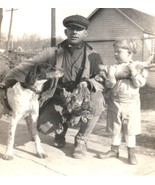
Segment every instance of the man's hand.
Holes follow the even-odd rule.
[[[0,88],[3,89],[5,88],[5,83],[2,81],[0,84]]]
[[[112,78],[115,77],[116,69],[116,67],[114,66],[109,66],[108,71],[108,78]]]

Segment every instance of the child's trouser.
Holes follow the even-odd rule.
[[[126,143],[128,147],[132,147],[131,148],[136,146],[136,136],[134,135],[130,136],[126,135],[125,136]],[[112,145],[120,146],[119,145],[121,144],[122,138],[122,133],[118,133],[120,134],[116,134],[112,136]]]

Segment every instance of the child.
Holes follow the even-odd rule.
[[[147,72],[144,67],[142,70],[137,70],[132,59],[133,54],[135,54],[137,50],[136,42],[130,39],[125,39],[123,40],[119,40],[114,42],[114,49],[115,57],[118,62],[118,65],[110,66],[109,69],[108,74],[105,80],[105,85],[109,88],[109,92],[110,96],[108,101],[107,120],[107,129],[112,135],[112,141],[111,150],[103,154],[99,154],[99,158],[103,159],[105,158],[114,157],[119,158],[119,147],[121,143],[122,136],[124,133],[128,150],[128,160],[129,164],[136,165],[137,161],[135,154],[136,139],[136,135],[141,134],[141,122],[140,101],[139,88],[145,85],[147,76]],[[115,74],[118,69],[123,69],[124,66],[128,66],[130,77],[122,79],[117,79]]]

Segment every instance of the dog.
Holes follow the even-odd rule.
[[[37,156],[40,158],[46,158],[47,156],[42,147],[37,128],[37,122],[39,115],[39,107],[40,109],[39,99],[41,95],[43,88],[45,84],[48,80],[57,79],[63,76],[63,71],[59,69],[57,69],[47,64],[42,64],[40,65],[35,65],[25,78],[25,82],[18,82],[14,85],[6,90],[6,95],[8,103],[11,108],[11,115],[12,115],[11,119],[11,123],[8,132],[8,139],[7,148],[3,158],[6,160],[10,160],[14,158],[13,155],[13,149],[15,134],[16,128],[19,121],[23,118],[25,119],[28,129],[35,143],[36,150],[37,152]]]

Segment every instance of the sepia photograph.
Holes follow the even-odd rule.
[[[138,177],[155,177],[155,10],[149,3],[145,6],[132,6],[126,7],[111,5],[111,6],[95,5],[88,7],[82,5],[71,7],[57,5],[52,8],[51,1],[48,5],[24,6],[20,7],[15,4],[14,8],[0,8],[0,177],[9,176],[28,176],[51,177],[84,177],[107,177],[111,176]]]

